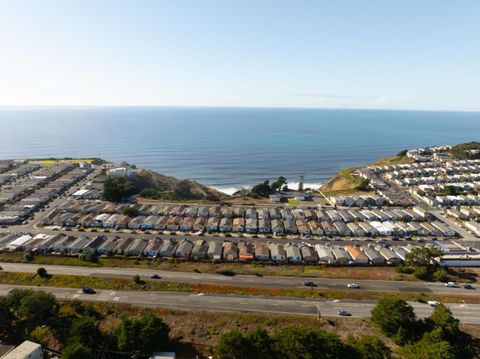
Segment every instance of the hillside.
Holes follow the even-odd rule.
[[[134,184],[137,193],[141,193],[142,198],[143,197],[158,199],[191,200],[208,200],[213,201],[227,199],[229,196],[217,190],[210,188],[192,180],[183,180],[168,176],[163,175],[147,169],[140,169],[135,172],[131,179]]]
[[[336,175],[326,184],[322,186],[320,190],[326,195],[345,194],[353,193],[364,190],[368,184],[368,181],[361,178],[353,174],[353,171],[358,168],[350,168],[340,172]]]

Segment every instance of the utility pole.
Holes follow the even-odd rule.
[[[304,176],[302,175],[299,176],[299,180],[298,191],[304,192],[303,191],[304,189],[303,188]]]

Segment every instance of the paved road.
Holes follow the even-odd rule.
[[[436,283],[401,281],[375,280],[361,280],[314,278],[269,276],[258,277],[251,275],[237,275],[232,277],[215,274],[187,272],[178,272],[131,268],[105,267],[88,267],[53,265],[43,265],[19,263],[8,263],[0,262],[0,265],[4,271],[34,273],[42,265],[50,274],[62,274],[107,277],[131,278],[136,274],[147,280],[153,273],[161,276],[161,281],[193,283],[272,288],[305,288],[304,281],[313,281],[318,285],[314,290],[328,289],[341,290],[346,290],[348,283],[354,282],[360,285],[362,289],[352,289],[352,291],[360,290],[379,291],[418,292],[441,294],[470,295],[480,295],[480,289],[470,290],[461,287],[455,288],[446,288],[443,283]]]
[[[91,295],[83,294],[81,290],[69,288],[35,287],[4,285],[0,285],[0,295],[4,295],[14,288],[30,288],[49,292],[53,294],[59,299],[119,303],[147,307],[163,307],[187,310],[195,310],[229,312],[256,312],[292,315],[317,316],[320,310],[321,316],[333,317],[338,316],[338,310],[348,310],[353,317],[362,318],[369,318],[371,310],[375,307],[376,302],[354,301],[335,301],[280,298],[231,295],[209,295],[185,293],[159,292],[124,291],[99,290],[96,294]],[[480,323],[480,305],[468,304],[448,304],[455,317],[464,323],[475,324]],[[416,303],[411,303],[418,317],[423,318],[430,315],[433,308],[426,304]]]

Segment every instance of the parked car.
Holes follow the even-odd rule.
[[[358,284],[354,283],[349,283],[347,286],[348,288],[353,289],[359,289],[360,287]]]
[[[444,284],[446,285],[444,286],[452,288],[454,287],[458,287],[457,286],[455,282],[448,282]]]
[[[304,284],[305,286],[310,287],[316,287],[317,285],[312,281],[305,281]]]
[[[161,279],[161,278],[158,274],[154,274],[149,277],[152,279]]]
[[[467,289],[474,289],[474,287],[473,286],[469,284],[466,284],[462,286],[464,287],[462,288]]]
[[[435,307],[441,304],[440,303],[440,302],[432,300],[428,301],[427,300],[427,304],[433,307]]]
[[[83,288],[82,291],[85,294],[94,294],[97,292],[92,288]]]

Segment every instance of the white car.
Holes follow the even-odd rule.
[[[428,301],[427,300],[427,304],[433,307],[435,307],[441,304],[440,303],[440,302],[432,300]]]
[[[353,289],[359,289],[360,287],[358,284],[354,283],[349,283],[347,286],[348,288]]]
[[[454,282],[448,282],[444,284],[446,285],[444,286],[449,287],[456,287],[456,283]]]

